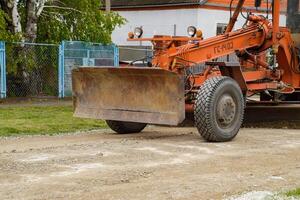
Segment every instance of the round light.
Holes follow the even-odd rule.
[[[203,33],[199,28],[196,32],[196,37],[199,38],[203,38]]]
[[[190,37],[194,37],[197,31],[197,29],[193,26],[189,26],[187,30],[187,32]]]
[[[129,32],[128,34],[128,38],[131,39],[135,38],[134,37],[134,33],[133,32]]]
[[[140,38],[142,36],[143,32],[142,28],[138,27],[137,26],[134,30],[134,35],[138,38]]]

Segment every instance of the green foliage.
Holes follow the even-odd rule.
[[[287,196],[290,197],[300,197],[300,188],[296,188],[298,189],[292,190],[286,193]]]
[[[7,92],[8,96],[13,97],[17,97],[30,95],[42,95],[57,96],[58,80],[58,46],[50,46],[32,45],[28,44],[24,45],[9,43],[6,45],[7,67]]]
[[[38,42],[59,43],[63,40],[83,41],[92,42],[96,42],[106,44],[111,42],[111,34],[115,27],[119,26],[125,22],[123,18],[116,13],[112,12],[110,13],[100,10],[100,0],[82,0],[78,1],[70,0],[62,0],[62,6],[59,7],[45,8],[38,22]]]
[[[58,1],[48,1],[41,15],[39,16],[37,26],[38,30],[37,35],[37,42],[48,43],[59,43],[63,40],[76,40],[101,43],[106,44],[111,42],[111,34],[115,27],[122,25],[125,21],[121,16],[114,12],[107,13],[104,11],[100,10],[101,6],[100,0],[62,0]],[[4,11],[0,9],[0,40],[5,41],[20,41],[26,34],[25,32],[27,11],[26,8],[26,0],[18,0],[18,9],[21,21],[23,32],[17,35],[11,32],[12,27],[8,27],[8,22],[11,21],[10,17]]]
[[[37,91],[42,94],[55,95],[57,85],[46,77],[42,77],[42,74],[50,74],[54,77],[58,76],[53,72],[57,72],[57,63],[58,47],[54,47],[49,49],[37,46],[14,44],[8,42],[26,40],[36,38],[28,36],[35,36],[35,32],[26,31],[26,22],[28,15],[26,5],[27,0],[18,0],[18,10],[21,20],[22,33],[14,34],[14,27],[12,27],[12,20],[9,15],[0,9],[0,40],[7,42],[6,48],[7,62],[8,92],[9,96],[25,96],[32,91]],[[126,21],[116,13],[112,12],[108,13],[99,9],[101,8],[100,0],[63,0],[57,1],[47,0],[44,9],[38,17],[37,22],[37,39],[33,42],[59,44],[63,40],[67,40],[93,42],[105,44],[111,43],[111,32]],[[38,80],[40,83],[33,87],[30,83],[33,80]],[[31,20],[34,22],[37,20]]]
[[[5,21],[9,18],[6,13],[2,10],[0,10],[0,41],[16,41],[20,39],[20,36],[18,35],[13,34],[9,31],[7,25],[7,21]]]
[[[59,44],[63,40],[67,40],[93,42],[106,44],[111,43],[111,34],[115,27],[119,26],[126,21],[116,13],[112,12],[108,13],[99,9],[101,8],[100,0],[64,0],[56,1],[48,0],[43,11],[39,17],[37,23],[37,38],[35,42],[42,43],[50,43]],[[39,47],[34,48],[27,45],[11,44],[10,42],[20,41],[27,38],[25,32],[27,12],[26,5],[27,0],[18,0],[18,10],[21,20],[22,32],[17,35],[13,33],[13,27],[11,27],[11,18],[4,11],[0,9],[0,41],[7,41],[6,49],[7,57],[7,71],[13,80],[19,80],[24,82],[25,74],[29,74],[38,72],[40,68],[44,68],[51,72],[57,67],[57,52]],[[47,87],[43,90],[52,93],[53,91],[53,87]],[[19,86],[11,86],[16,88]],[[57,47],[52,48],[57,50]]]
[[[107,127],[106,126],[105,122],[100,120],[79,119],[73,117],[73,108],[70,106],[19,106],[13,107],[1,108],[0,113],[0,118],[2,119],[0,122],[0,136],[7,136],[24,134],[33,135],[57,134],[60,133],[91,130],[99,129]]]

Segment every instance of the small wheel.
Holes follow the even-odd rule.
[[[128,122],[120,121],[106,120],[107,125],[114,131],[120,134],[134,133],[138,133],[142,131],[142,130],[148,125],[144,123]]]
[[[194,115],[195,125],[202,136],[205,140],[212,142],[223,142],[232,140],[237,134],[241,126],[243,120],[244,112],[244,98],[241,90],[239,86],[236,81],[229,77],[220,76],[207,79],[200,88],[197,95],[194,110]]]

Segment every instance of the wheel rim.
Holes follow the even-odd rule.
[[[217,113],[216,118],[217,116],[217,121],[220,127],[225,128],[226,128],[230,127],[233,123],[235,119],[237,111],[237,108],[236,103],[232,97],[232,96],[228,94],[225,94],[220,97],[218,102],[217,103]]]

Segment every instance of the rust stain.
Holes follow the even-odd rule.
[[[147,68],[121,68],[103,67],[99,68],[91,67],[83,67],[72,71],[73,84],[73,91],[75,111],[75,116],[79,117],[112,120],[139,122],[154,124],[161,124],[176,125],[180,123],[184,120],[185,116],[184,88],[183,79],[178,74],[161,69]]]

